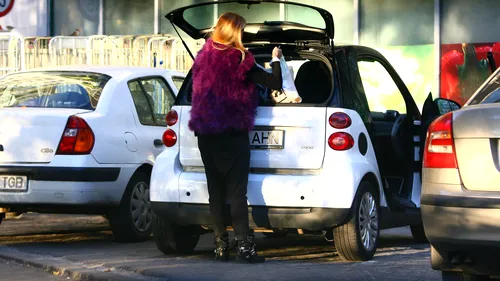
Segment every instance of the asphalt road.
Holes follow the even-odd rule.
[[[160,253],[152,241],[125,244],[114,243],[106,220],[99,216],[47,215],[25,214],[20,220],[5,220],[0,227],[0,252],[7,252],[16,257],[29,257],[40,262],[60,264],[70,271],[98,270],[100,272],[123,276],[132,280],[354,280],[409,280],[418,280],[435,281],[441,280],[439,272],[433,271],[430,267],[428,244],[415,244],[408,229],[402,228],[382,232],[379,248],[375,257],[372,261],[360,263],[348,263],[341,260],[332,245],[319,236],[291,235],[284,238],[264,238],[261,234],[256,242],[260,253],[267,258],[267,263],[252,265],[216,262],[212,260],[212,235],[203,236],[193,255],[185,256],[167,256]],[[0,272],[10,272],[8,268]],[[63,270],[59,274],[69,274]],[[12,267],[12,272],[16,272],[16,268]]]

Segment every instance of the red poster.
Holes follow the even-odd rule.
[[[451,99],[463,105],[474,93],[477,89],[500,64],[500,42],[495,43],[451,44],[441,45],[441,65],[440,96],[443,98]]]

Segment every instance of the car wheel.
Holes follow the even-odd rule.
[[[371,183],[364,181],[360,185],[355,198],[349,221],[345,224],[338,227],[334,228],[334,243],[340,257],[348,261],[366,261],[372,259],[376,251],[379,238],[379,205],[378,198],[374,189]]]
[[[115,240],[119,242],[134,242],[145,241],[150,237],[152,230],[152,217],[151,204],[149,198],[149,181],[150,177],[146,174],[138,171],[132,178],[128,184],[120,204],[118,207],[109,212],[108,216],[110,224]]]
[[[415,242],[420,243],[428,243],[428,240],[425,234],[424,228],[422,223],[418,225],[414,225],[410,226],[410,231],[411,229],[412,236]]]
[[[488,276],[477,275],[473,275],[465,274],[461,272],[447,272],[443,271],[442,274],[442,280],[445,281],[488,281],[492,279]]]
[[[199,240],[201,229],[200,227],[192,226],[180,226],[170,223],[153,213],[153,239],[158,249],[165,254],[187,254],[192,253]]]

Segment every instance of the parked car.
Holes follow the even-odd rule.
[[[424,225],[425,233],[431,244],[431,256],[432,268],[442,271],[442,280],[490,280],[490,276],[500,276],[500,127],[500,71],[498,68],[461,109],[449,112],[436,119],[429,127],[423,161],[422,217]]]
[[[150,173],[156,157],[164,148],[161,138],[166,126],[165,115],[170,110],[178,91],[173,81],[184,80],[185,74],[160,69],[127,67],[71,66],[14,73],[0,78],[0,207],[2,211],[1,220],[7,212],[20,213],[28,211],[58,213],[81,213],[102,214],[108,216],[115,238],[120,241],[135,241],[148,238],[151,233],[151,211],[149,199],[149,185]]]
[[[209,11],[233,11],[245,17],[248,23],[244,31],[243,41],[261,65],[269,61],[272,48],[280,45],[289,66],[295,67],[295,84],[303,102],[299,104],[270,104],[262,100],[256,112],[255,129],[249,135],[252,148],[248,192],[250,222],[255,231],[274,231],[280,234],[289,230],[301,233],[333,234],[335,248],[344,260],[360,261],[372,259],[376,251],[381,229],[410,226],[416,241],[426,241],[420,218],[421,161],[419,152],[421,145],[421,113],[405,84],[385,57],[375,50],[364,46],[334,45],[334,22],[331,14],[323,9],[307,5],[281,1],[237,1],[233,0],[197,4],[177,9],[167,14],[167,18],[194,39],[205,38],[214,17]],[[210,229],[208,194],[204,169],[194,133],[189,130],[192,82],[190,72],[180,90],[172,111],[166,116],[169,127],[162,137],[167,147],[158,157],[152,172],[150,198],[154,213],[153,234],[157,247],[164,253],[186,253],[194,249],[201,234]],[[280,19],[279,10],[288,10],[288,20]],[[269,12],[264,15],[256,10]],[[384,100],[394,101],[389,105]]]

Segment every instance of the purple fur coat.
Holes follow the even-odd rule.
[[[188,127],[193,131],[200,134],[216,134],[234,130],[241,130],[248,131],[254,128],[255,110],[258,104],[258,95],[255,89],[255,84],[248,78],[248,73],[255,64],[255,60],[251,53],[246,52],[243,62],[241,50],[233,48],[219,50],[222,46],[209,39],[198,54],[195,60],[192,70],[193,83],[191,116]]]

